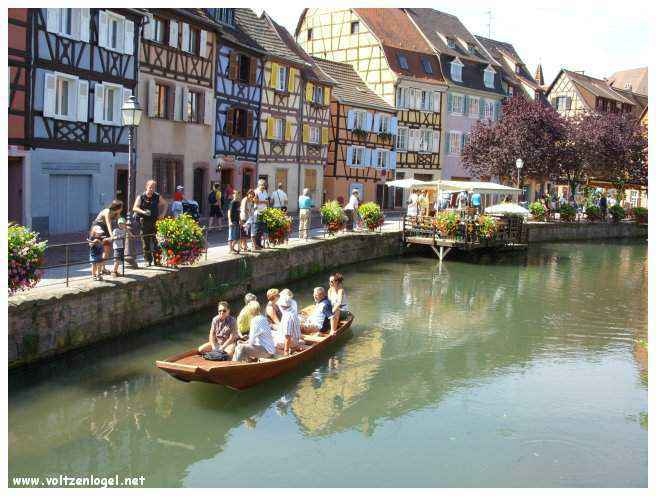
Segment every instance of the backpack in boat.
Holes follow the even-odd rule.
[[[226,361],[230,360],[230,356],[223,350],[212,351],[203,353],[202,356],[205,360],[216,361]]]
[[[190,202],[186,200],[182,200],[182,205],[183,213],[189,214],[194,220],[198,222],[200,217],[199,207],[196,202]]]

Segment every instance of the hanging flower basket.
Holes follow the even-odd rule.
[[[364,223],[367,228],[371,231],[373,231],[381,227],[384,223],[384,216],[381,209],[379,205],[373,202],[365,203],[358,208],[358,212]]]
[[[17,225],[10,225],[8,229],[8,294],[12,295],[18,291],[26,290],[33,287],[38,283],[42,276],[42,272],[40,269],[43,263],[43,258],[47,243],[46,241],[38,241],[38,234],[23,226]]]
[[[191,265],[198,261],[202,255],[205,246],[203,230],[193,218],[187,214],[183,214],[176,218],[165,218],[157,221],[156,225],[157,233],[157,239],[160,246],[160,254],[166,266],[177,267],[183,265]]]
[[[337,201],[330,201],[321,207],[322,224],[330,235],[334,235],[335,233],[344,229],[345,222],[347,218],[342,208]]]
[[[271,245],[278,245],[287,242],[292,229],[292,220],[286,213],[279,209],[267,208],[260,214],[261,221],[265,223],[266,228],[268,235],[268,240]]]

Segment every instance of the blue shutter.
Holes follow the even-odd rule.
[[[347,127],[350,131],[354,128],[355,124],[355,114],[354,110],[350,110],[348,111],[347,122]]]
[[[451,134],[450,132],[445,136],[447,137],[446,142],[445,148],[447,154],[450,153],[450,138]]]
[[[369,132],[372,131],[373,119],[372,113],[368,112],[366,114],[365,124],[364,122],[365,128],[364,130]]]
[[[373,127],[372,131],[376,133],[380,132],[381,120],[381,115],[377,112],[374,117],[373,123]]]
[[[371,165],[371,162],[372,150],[368,148],[364,148],[363,159],[363,167],[367,167]]]
[[[450,114],[453,110],[452,99],[452,94],[449,93],[447,98],[448,100],[448,111]]]
[[[390,120],[390,134],[394,135],[393,136],[397,135],[397,131],[398,121],[397,117],[392,117]]]
[[[396,170],[396,151],[390,151],[389,154],[389,159],[388,168],[391,170]]]
[[[466,142],[467,136],[467,135],[463,133],[461,137],[461,141],[460,148],[461,154],[464,150],[464,147]]]
[[[377,167],[378,165],[378,161],[379,151],[373,148],[370,152],[371,156],[370,157],[370,163],[368,164],[372,167]]]
[[[500,120],[501,116],[501,102],[499,101],[497,101],[495,107],[495,114],[494,119],[496,120]]]
[[[350,145],[347,149],[347,153],[346,164],[349,166],[351,166],[353,161],[353,147],[351,146]]]
[[[464,96],[463,107],[463,114],[466,115],[468,114],[469,101],[470,97],[466,95]]]

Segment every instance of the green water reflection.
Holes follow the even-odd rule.
[[[28,371],[11,374],[9,402],[9,475],[145,475],[148,486],[647,486],[647,400],[646,363],[633,343],[647,332],[647,244],[564,244],[534,245],[527,255],[475,264],[453,261],[439,266],[433,259],[418,257],[373,262],[344,268],[350,302],[358,318],[352,332],[334,351],[284,377],[240,394],[212,385],[181,383],[154,369],[153,362],[202,341],[211,313],[198,315]],[[310,302],[311,288],[327,279],[325,275],[291,286],[303,304]],[[300,469],[308,463],[322,470]]]

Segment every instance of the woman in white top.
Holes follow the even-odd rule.
[[[419,198],[416,192],[413,190],[409,197],[408,201],[407,212],[407,216],[414,217],[418,216],[418,202]]]
[[[254,358],[271,358],[275,353],[275,345],[273,340],[272,331],[267,319],[261,312],[261,307],[257,301],[251,301],[246,307],[247,313],[252,316],[249,334],[247,342],[238,344],[233,357],[233,361],[247,361]]]
[[[336,332],[341,317],[343,317],[349,313],[347,296],[343,287],[343,275],[337,272],[330,276],[329,282],[328,297],[332,306],[333,316],[331,319],[331,335]]]

